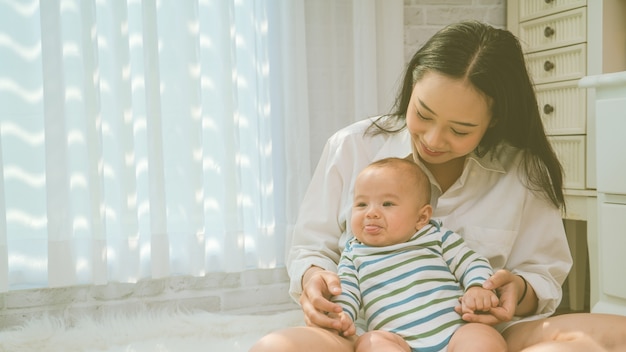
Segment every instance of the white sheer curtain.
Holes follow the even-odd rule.
[[[391,28],[401,28],[401,0],[340,0],[336,1],[276,0],[119,0],[66,0],[0,1],[0,260],[0,292],[14,289],[137,281],[141,279],[282,266],[286,232],[288,233],[322,145],[332,131],[359,118],[386,111],[380,103],[398,78],[402,60],[401,29],[399,37],[384,38]]]
[[[305,2],[307,54],[307,61],[309,76],[309,94],[312,166],[316,164],[325,141],[335,131],[357,120],[389,112],[399,85],[404,64],[404,16],[402,0],[309,0]]]

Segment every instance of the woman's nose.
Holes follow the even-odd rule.
[[[434,127],[429,129],[426,133],[424,137],[424,140],[429,148],[438,149],[443,143],[443,134],[441,130],[441,129]]]

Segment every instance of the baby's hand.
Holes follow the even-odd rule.
[[[356,327],[354,323],[350,317],[346,312],[336,313],[328,313],[328,316],[334,319],[338,319],[341,323],[341,331],[337,331],[341,336],[348,337],[356,334]]]
[[[479,286],[473,286],[466,290],[465,294],[460,299],[462,313],[476,313],[489,312],[491,308],[496,308],[499,304],[499,300],[497,296],[493,291],[485,289]]]

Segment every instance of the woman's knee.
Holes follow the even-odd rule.
[[[269,334],[264,336],[255,343],[248,352],[283,352],[296,351],[295,347],[289,333],[281,330],[282,331],[273,332]]]
[[[448,351],[453,352],[465,351],[496,352],[502,352],[507,351],[507,343],[500,333],[494,328],[488,325],[477,323],[469,323],[462,326],[453,334],[448,347]]]

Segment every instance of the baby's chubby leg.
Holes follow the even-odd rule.
[[[373,331],[369,331],[358,337],[355,344],[355,351],[358,352],[382,351],[389,352],[412,352],[409,346],[400,335],[389,332],[380,330],[375,330]]]

